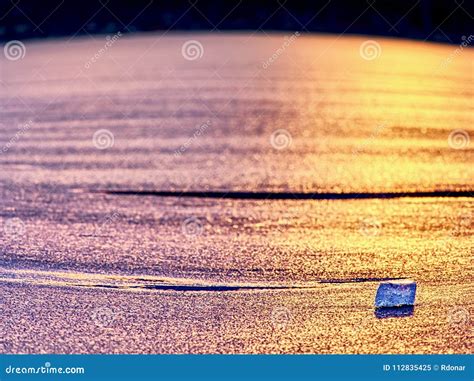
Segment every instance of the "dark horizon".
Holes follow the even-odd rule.
[[[334,0],[317,1],[312,4],[302,1],[264,1],[255,4],[248,0],[218,3],[209,0],[187,1],[178,1],[171,4],[160,1],[140,0],[132,3],[125,1],[97,1],[87,0],[71,3],[60,0],[46,0],[41,2],[9,0],[0,5],[0,40],[82,36],[90,34],[100,34],[160,31],[238,31],[249,30],[265,32],[290,31],[388,36],[459,44],[463,36],[469,36],[473,26],[473,6],[464,1],[446,1],[414,0],[397,2],[358,0],[354,1]]]

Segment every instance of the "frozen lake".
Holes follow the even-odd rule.
[[[473,115],[473,50],[468,48],[455,55],[456,46],[377,38],[368,51],[362,49],[370,38],[280,34],[218,34],[126,35],[115,40],[102,37],[27,42],[23,60],[1,62],[0,159],[0,312],[5,321],[0,327],[0,350],[12,353],[472,353],[473,237],[474,186]],[[379,319],[374,313],[375,292],[381,279],[413,278],[418,284],[416,307],[404,317]],[[188,40],[197,40],[201,56],[194,60],[181,49]]]

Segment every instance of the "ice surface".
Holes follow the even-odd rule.
[[[266,70],[255,70],[282,45],[285,35],[199,34],[205,50],[201,60],[190,62],[181,57],[181,47],[190,35],[127,34],[86,71],[83,62],[104,46],[104,39],[29,41],[24,61],[1,60],[2,86],[0,147],[10,147],[0,155],[0,337],[0,349],[18,353],[472,353],[469,324],[448,325],[445,305],[460,305],[471,311],[474,279],[471,267],[473,224],[462,224],[459,216],[474,210],[474,199],[466,197],[333,200],[254,200],[108,195],[93,191],[108,189],[167,191],[400,192],[474,189],[474,149],[452,149],[447,139],[453,127],[472,133],[472,65],[474,49],[467,49],[441,71],[435,70],[452,51],[452,46],[412,41],[376,38],[383,47],[383,55],[369,63],[360,57],[359,47],[368,37],[303,35]],[[213,284],[308,285],[312,288],[221,292],[190,292],[96,287],[96,273],[111,283],[121,274],[147,283],[147,277],[197,280]],[[422,287],[424,306],[414,318],[381,322],[378,317],[402,317],[410,309],[403,306],[375,309],[375,318],[365,306],[374,304],[375,284],[363,280],[412,276]],[[112,131],[116,143],[107,150],[96,149],[91,138],[99,128]],[[275,331],[272,311],[285,307],[292,315],[284,331]],[[280,128],[290,132],[291,145],[277,150],[271,143],[272,134]],[[38,271],[70,272],[80,280],[38,279]],[[92,316],[108,316],[112,310],[116,320],[105,326]],[[14,229],[4,229],[5,221],[15,218]],[[191,218],[194,235],[182,227]],[[198,129],[209,119],[209,129]],[[14,274],[2,272],[3,268],[14,269]],[[231,58],[224,66],[223,56]]]
[[[400,281],[390,282],[381,283],[378,288],[376,295],[375,302],[375,308],[386,307],[394,307],[401,306],[414,305],[415,301],[416,291],[416,282],[409,280],[404,280]]]

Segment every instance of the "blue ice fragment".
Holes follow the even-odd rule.
[[[399,281],[393,281],[381,283],[378,288],[376,295],[375,302],[375,308],[388,307],[393,307],[415,305],[416,287],[416,282],[409,280],[401,280]]]
[[[375,308],[374,314],[378,319],[395,318],[401,318],[413,316],[415,307],[413,305],[409,306],[387,307],[383,307]]]

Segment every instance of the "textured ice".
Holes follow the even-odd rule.
[[[381,283],[378,288],[376,295],[375,302],[375,308],[387,307],[391,307],[404,306],[414,305],[415,301],[416,291],[416,282],[409,280],[401,280],[403,281],[387,282]]]
[[[472,353],[469,324],[460,324],[448,331],[445,305],[457,304],[472,311],[474,277],[471,269],[473,224],[462,224],[459,215],[474,210],[474,198],[410,198],[339,200],[254,200],[108,195],[89,191],[109,189],[167,191],[402,192],[444,190],[474,190],[474,149],[452,149],[447,139],[453,127],[472,133],[472,67],[474,49],[466,49],[438,73],[430,71],[452,52],[452,46],[379,38],[384,53],[369,64],[359,56],[359,46],[368,38],[302,35],[276,63],[256,74],[256,69],[281,46],[285,35],[199,34],[199,40],[205,48],[204,56],[191,64],[181,56],[181,47],[190,35],[127,34],[85,72],[75,72],[105,44],[103,38],[94,39],[29,41],[24,61],[2,60],[0,147],[11,147],[0,155],[0,309],[2,318],[0,352],[22,353]],[[374,318],[401,317],[410,312],[410,306],[377,308],[373,317],[363,306],[374,303],[376,284],[360,281],[384,278],[411,277],[423,285],[423,311],[414,318],[382,322]],[[97,287],[96,274],[113,284],[117,276],[152,285],[155,279],[186,279],[218,284],[307,285],[311,288],[221,292],[190,292],[149,289]],[[108,129],[116,137],[114,146],[101,151],[94,146],[92,137],[98,129]],[[284,307],[292,315],[284,331],[276,332],[271,313]],[[292,139],[287,148],[276,149],[271,143],[272,132],[285,129]],[[39,271],[69,271],[76,280],[35,278]],[[23,222],[5,231],[4,223],[13,217]],[[15,269],[15,273],[1,274],[3,268]],[[211,123],[205,131],[199,129],[208,119]],[[191,217],[192,229],[182,229]],[[224,66],[222,56],[232,58]]]

